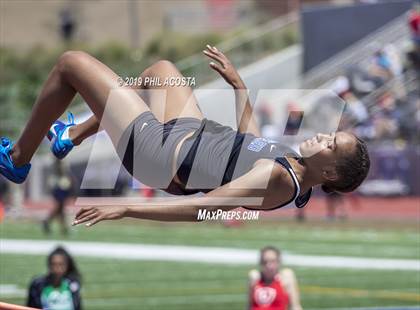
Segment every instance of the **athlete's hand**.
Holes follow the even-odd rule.
[[[224,79],[230,85],[235,88],[246,88],[242,80],[237,71],[230,61],[223,53],[213,46],[207,45],[205,50],[203,50],[203,53],[210,58],[217,62],[210,62],[209,65],[212,69],[218,72]]]
[[[101,207],[83,207],[78,211],[72,224],[73,225],[78,225],[86,222],[86,226],[90,226],[94,225],[99,222],[105,220],[113,220],[120,219],[124,217],[127,211],[127,207],[123,206],[105,206]]]

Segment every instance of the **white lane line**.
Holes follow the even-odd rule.
[[[13,284],[0,284],[0,296],[4,298],[6,296],[10,298],[13,297],[22,297],[26,295],[26,289],[19,288],[17,285]]]
[[[65,246],[75,255],[79,256],[133,260],[193,262],[221,264],[246,265],[255,265],[258,259],[258,250],[214,247],[182,246],[164,245],[92,242],[82,242],[51,240],[32,240],[10,239],[0,239],[0,253],[36,255],[45,255],[50,252],[53,248],[59,244]],[[284,253],[283,258],[284,263],[289,266],[298,266],[328,268],[361,269],[392,270],[413,270],[420,271],[420,260],[410,259],[391,259],[356,257],[303,255]]]

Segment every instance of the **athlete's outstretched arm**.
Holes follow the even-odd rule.
[[[235,92],[236,117],[237,123],[238,131],[242,133],[251,133],[260,138],[261,134],[258,125],[255,120],[249,98],[249,94],[246,86],[235,68],[227,57],[215,47],[207,45],[207,49],[202,52],[209,57],[218,62],[218,63],[211,62],[210,67],[219,73],[224,78],[226,82],[232,86]]]
[[[266,162],[259,164],[247,173],[231,182],[213,190],[202,197],[195,197],[183,199],[173,199],[166,202],[156,202],[156,205],[130,206],[84,207],[80,209],[75,218],[74,225],[85,223],[90,226],[104,220],[113,220],[128,217],[143,219],[163,221],[198,221],[198,214],[200,210],[214,211],[218,209],[229,210],[244,206],[262,210],[272,208],[288,201],[293,194],[293,187],[290,186],[288,172],[284,169],[272,161],[268,160]]]

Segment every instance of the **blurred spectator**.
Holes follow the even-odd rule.
[[[397,50],[393,44],[387,44],[383,49],[384,54],[386,55],[390,64],[390,71],[392,72],[393,76],[401,76],[403,72],[403,66],[399,55],[397,51]]]
[[[326,200],[327,214],[326,216],[327,220],[334,220],[338,218],[343,220],[347,218],[347,213],[345,209],[344,200],[344,196],[338,193],[334,192],[326,195]]]
[[[9,192],[9,186],[5,178],[1,176],[0,177],[0,224],[4,218],[7,200],[8,190]]]
[[[306,208],[297,208],[295,214],[295,218],[297,222],[304,222],[306,220],[305,215],[305,211],[304,209]]]
[[[379,98],[377,104],[381,111],[374,115],[375,133],[377,139],[390,139],[397,138],[399,131],[399,126],[400,112],[396,105],[396,100],[391,92],[386,92]]]
[[[420,47],[416,48],[418,49],[414,49],[408,52],[407,54],[408,58],[411,63],[413,68],[420,74]]]
[[[65,206],[68,199],[72,196],[73,192],[73,181],[69,173],[60,160],[56,160],[54,166],[54,170],[49,180],[48,181],[52,196],[54,200],[54,206],[53,208],[47,217],[43,222],[43,229],[46,234],[49,234],[51,231],[50,227],[50,223],[54,218],[58,218],[61,225],[61,230],[62,234],[67,234],[67,227],[65,219]]]
[[[302,309],[300,303],[299,290],[294,271],[288,268],[281,269],[281,256],[280,252],[276,247],[268,246],[260,250],[260,270],[251,270],[249,273],[249,310],[260,310],[264,309],[269,310],[284,310],[288,309],[293,310],[298,310]]]
[[[415,5],[408,16],[408,25],[410,29],[413,45],[413,49],[408,52],[408,57],[415,69],[419,72],[420,70],[420,2],[416,1]]]
[[[257,110],[256,109],[257,112],[259,123],[261,130],[261,136],[270,140],[274,140],[278,139],[279,135],[278,129],[277,125],[273,123],[272,117],[273,113],[273,109],[270,105],[270,104],[266,102],[262,102]]]
[[[413,8],[410,12],[408,16],[408,21],[411,34],[414,45],[418,48],[420,47],[420,2],[416,1]]]
[[[48,271],[47,275],[40,276],[33,279],[30,285],[27,300],[27,306],[32,307],[51,310],[82,310],[80,291],[80,283],[81,277],[74,260],[70,254],[63,247],[58,247],[50,253],[47,260]]]
[[[257,112],[259,120],[259,124],[261,128],[262,128],[267,125],[271,125],[272,124],[272,120],[271,117],[273,113],[273,110],[269,103],[266,102],[262,102],[257,110]]]
[[[349,81],[347,90],[352,89],[354,93],[358,96],[365,95],[375,90],[377,85],[374,79],[363,69],[358,66],[351,66],[348,70]],[[338,77],[337,80],[338,80],[344,77]]]
[[[59,16],[60,18],[60,33],[63,40],[67,43],[71,42],[74,36],[74,34],[76,26],[76,22],[72,13],[70,9],[66,8],[61,11]]]
[[[287,113],[288,117],[284,134],[287,135],[297,135],[298,132],[302,122],[303,117],[303,113],[297,104],[293,102],[289,102],[287,106]]]
[[[373,150],[383,147],[391,149],[400,149],[406,146],[414,146],[419,144],[420,114],[420,49],[418,44],[420,1],[418,1],[409,18],[413,40],[417,40],[416,47],[405,54],[405,46],[389,44],[375,47],[376,52],[355,63],[350,64],[348,68],[339,68],[345,73],[328,82],[330,89],[346,102],[338,129],[352,132],[372,145]],[[326,95],[317,99],[308,119],[322,120],[317,123],[326,123],[331,119],[323,108],[328,104],[331,96]],[[404,176],[396,180],[415,178],[415,173],[404,170],[402,164],[398,169]],[[329,210],[335,210],[341,199],[337,197],[328,197]],[[410,192],[416,192],[417,187],[415,182],[410,182]],[[352,199],[351,204],[352,208],[357,201],[350,196],[346,195],[346,200]],[[396,177],[387,175],[384,180],[389,180]],[[376,192],[373,188],[377,186],[372,185],[371,193]],[[297,214],[298,219],[302,219],[302,214]],[[409,166],[414,164],[410,158]],[[382,162],[376,158],[375,163]],[[312,125],[315,129],[317,124]],[[384,162],[389,163],[388,159]]]
[[[339,96],[349,91],[350,89],[350,83],[349,79],[345,76],[341,76],[343,75],[339,76],[332,82],[330,88],[333,92]]]
[[[401,57],[394,45],[389,44],[384,47],[378,47],[376,52],[368,62],[364,61],[347,69],[347,75],[338,76],[330,85],[331,89],[347,103],[340,122],[339,130],[350,130],[365,140],[413,140],[413,134],[420,125],[415,119],[416,111],[416,102],[418,95],[410,85],[411,77],[409,68],[403,68]],[[324,99],[318,101],[321,108]],[[319,109],[315,109],[315,113],[320,113]],[[370,63],[368,67],[364,65]]]
[[[391,61],[389,57],[382,48],[376,52],[374,54],[371,59],[371,63],[369,67],[369,73],[373,79],[375,79],[379,85],[377,86],[381,86],[393,77],[392,66]]]
[[[362,102],[358,99],[356,98],[352,92],[348,91],[348,92],[343,93],[339,96],[346,102],[344,113],[348,113],[348,114],[352,121],[356,124],[362,124],[367,121],[369,117],[368,112],[366,108]]]
[[[146,185],[144,185],[144,187],[140,190],[142,194],[141,194],[144,198],[151,199],[156,195],[156,190],[153,188]]]
[[[6,180],[3,176],[0,176],[0,200],[3,200],[5,197],[8,191],[9,186]]]
[[[339,130],[343,128],[347,128],[356,124],[360,125],[368,121],[369,115],[367,110],[365,106],[354,94],[350,89],[350,82],[348,78],[344,76],[340,76],[332,83],[331,88],[346,104],[344,108]]]

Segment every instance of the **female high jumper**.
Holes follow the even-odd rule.
[[[111,220],[126,217],[165,221],[198,221],[199,210],[213,211],[217,209],[230,210],[246,205],[249,209],[270,210],[282,207],[290,203],[302,208],[310,198],[313,186],[320,184],[325,191],[349,192],[355,190],[366,177],[370,166],[370,161],[365,143],[354,135],[346,132],[334,132],[330,134],[318,134],[300,144],[301,157],[284,144],[263,138],[253,117],[244,82],[226,56],[215,47],[207,46],[204,54],[212,59],[209,66],[219,73],[235,91],[237,131],[203,117],[191,88],[187,86],[146,86],[148,105],[139,93],[131,87],[120,84],[120,77],[108,67],[85,52],[69,51],[62,55],[52,70],[33,108],[32,114],[21,135],[15,144],[7,138],[2,138],[0,149],[0,173],[13,182],[22,183],[29,172],[31,158],[46,135],[51,141],[51,150],[56,157],[63,158],[86,138],[98,132],[99,126],[107,132],[126,170],[143,184],[162,189],[171,194],[187,195],[199,192],[206,193],[201,197],[194,196],[174,201],[170,196],[167,201],[145,206],[82,207],[78,212],[73,224],[85,223],[88,227],[104,220]],[[77,92],[81,95],[93,113],[91,119],[77,125],[70,119],[68,125],[57,120],[66,110]],[[163,81],[166,77],[184,78],[171,62],[162,60],[157,62],[140,74],[143,81],[146,77],[158,78]],[[256,197],[261,197],[259,201],[243,203]]]

